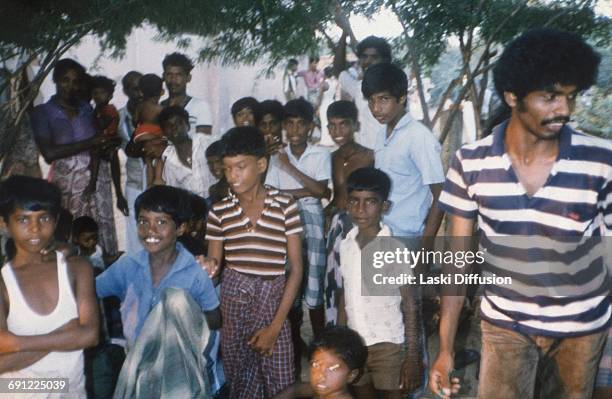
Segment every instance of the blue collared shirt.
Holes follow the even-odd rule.
[[[193,256],[181,244],[177,242],[178,255],[173,265],[156,287],[153,286],[149,263],[149,254],[144,250],[134,254],[125,254],[104,272],[96,278],[96,289],[98,297],[118,296],[121,301],[121,311],[124,330],[124,335],[128,342],[128,347],[132,346],[139,334],[149,313],[160,300],[164,290],[168,288],[178,288],[187,291],[201,307],[203,311],[211,311],[219,306],[219,301],[211,279],[200,267]]]
[[[69,117],[60,105],[57,96],[53,96],[48,102],[35,107],[32,113],[31,120],[33,131],[35,137],[49,140],[58,145],[69,144],[85,140],[94,136],[96,132],[93,122],[93,110],[89,104],[81,101],[78,105],[78,111],[76,116],[72,118]]]
[[[441,147],[437,139],[432,132],[419,122],[414,120],[408,112],[398,121],[390,136],[386,138],[386,124],[378,135],[375,147],[375,167],[388,174],[392,182],[390,196],[391,208],[384,218],[384,223],[390,226],[394,236],[408,236],[421,234],[424,228],[424,223],[432,202],[432,196],[429,185],[444,182],[445,178],[440,155]]]

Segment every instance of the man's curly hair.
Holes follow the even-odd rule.
[[[531,92],[552,87],[556,84],[569,85],[576,85],[579,91],[585,90],[595,83],[601,56],[578,35],[574,33],[548,28],[539,28],[527,31],[509,43],[497,62],[493,72],[495,88],[500,98],[504,99],[504,92],[510,92],[516,95],[518,99],[522,99]]]

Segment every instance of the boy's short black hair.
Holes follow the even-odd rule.
[[[183,189],[175,187],[163,185],[151,187],[137,197],[135,204],[135,217],[138,221],[139,213],[143,210],[154,212],[166,213],[172,218],[175,223],[177,228],[182,224],[187,222],[192,218],[191,197],[191,193]]]
[[[340,100],[334,102],[330,104],[327,110],[327,116],[328,120],[332,118],[340,118],[349,119],[356,123],[358,122],[358,111],[356,106],[354,102],[346,100]]]
[[[0,215],[7,223],[11,214],[18,208],[29,211],[46,211],[50,214],[57,220],[61,207],[61,191],[57,186],[43,179],[26,176],[14,175],[0,183]]]
[[[176,116],[183,120],[186,124],[188,128],[190,124],[189,121],[189,115],[187,111],[183,107],[179,106],[170,106],[162,109],[158,117],[158,122],[160,126],[161,126],[171,118]]]
[[[280,122],[282,122],[284,117],[284,109],[282,103],[276,100],[265,100],[260,103],[261,109],[261,113],[262,117],[270,113],[274,118]]]
[[[206,150],[204,155],[208,158],[213,157],[222,157],[223,153],[223,144],[221,140],[217,140],[209,145]]]
[[[332,351],[345,362],[350,370],[357,370],[362,371],[366,361],[368,353],[367,347],[362,338],[356,331],[344,326],[334,326],[325,328],[320,334],[319,337],[314,340],[309,347],[308,355],[309,361],[317,350],[328,350]]]
[[[525,32],[508,44],[497,62],[493,72],[495,87],[500,98],[504,99],[504,92],[514,93],[518,99],[523,99],[529,92],[551,88],[556,84],[569,85],[577,85],[579,92],[593,85],[596,80],[601,56],[577,34],[549,28],[539,28]]]
[[[221,138],[223,148],[222,157],[229,157],[243,155],[254,156],[258,158],[266,157],[266,145],[264,137],[256,127],[250,126],[241,126],[229,129]]]
[[[194,66],[194,65],[190,58],[183,54],[178,52],[175,52],[170,54],[166,55],[162,62],[162,66],[164,71],[171,66],[177,66],[183,68],[186,74],[190,74]]]
[[[318,64],[319,60],[319,57],[315,55],[309,57],[309,64],[313,62],[317,62]]]
[[[136,78],[140,79],[143,75],[142,73],[134,70],[127,72],[123,77],[121,81],[122,85],[123,88],[127,87],[129,82],[132,78]]]
[[[75,70],[81,79],[86,73],[86,70],[81,64],[72,59],[68,58],[65,58],[60,60],[55,64],[52,75],[53,82],[57,83],[60,78],[69,70]]]
[[[236,116],[242,109],[249,108],[253,112],[255,123],[258,124],[262,116],[260,103],[253,97],[244,97],[239,99],[233,103],[231,107],[231,111],[232,117],[236,117]]]
[[[111,79],[105,76],[100,75],[92,76],[91,85],[91,89],[102,88],[111,96],[114,94],[115,86],[115,82]]]
[[[375,48],[385,63],[391,62],[391,48],[387,40],[383,38],[371,35],[365,38],[360,42],[358,44],[356,49],[357,57],[361,57],[364,51],[369,48]]]
[[[163,89],[163,81],[160,77],[155,74],[144,74],[139,80],[139,87],[142,93],[144,98],[150,98],[157,97],[161,96]]]
[[[369,67],[365,73],[362,82],[362,93],[366,99],[375,94],[387,91],[394,97],[398,99],[403,96],[407,95],[408,85],[407,77],[404,71],[397,66],[389,63],[381,63]]]
[[[192,219],[197,220],[207,219],[206,218],[208,214],[208,207],[206,199],[194,193],[190,193],[191,197]]]
[[[288,68],[290,66],[297,66],[298,64],[298,60],[297,60],[293,58],[292,58],[288,60],[288,66],[287,64]]]
[[[379,169],[372,167],[363,167],[352,172],[347,179],[347,193],[351,193],[353,191],[371,191],[377,193],[384,202],[388,199],[391,187],[391,181],[388,175]]]
[[[99,227],[96,221],[92,218],[88,216],[82,216],[75,219],[72,224],[72,235],[73,239],[77,239],[80,234],[83,233],[95,232],[96,234],[99,230]]]
[[[284,107],[284,120],[290,118],[294,118],[296,117],[301,118],[308,122],[313,122],[314,116],[314,108],[308,101],[303,98],[298,98],[287,102]]]

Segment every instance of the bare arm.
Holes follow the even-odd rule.
[[[440,343],[440,347],[438,355],[430,371],[430,389],[435,393],[445,398],[450,397],[451,392],[456,393],[449,378],[450,373],[454,367],[454,345],[455,337],[458,326],[458,322],[465,296],[458,293],[446,294],[443,293],[441,300],[441,316],[439,328]],[[468,237],[472,235],[474,224],[474,220],[461,217],[453,214],[450,218],[451,230],[450,236],[456,239],[451,241],[452,245],[451,250],[457,251],[467,249],[462,247],[467,246],[465,242],[461,237]],[[456,272],[456,268],[452,265],[445,265],[443,268],[443,273]],[[448,270],[448,268],[455,269],[455,270]]]
[[[289,266],[289,272],[280,303],[275,315],[270,325],[259,330],[250,338],[249,343],[253,349],[264,355],[271,355],[275,343],[294,301],[300,286],[302,278],[302,249],[301,238],[299,234],[292,234],[287,236],[287,247]]]
[[[287,317],[293,303],[296,297],[301,283],[303,271],[302,256],[302,246],[300,234],[292,234],[287,237],[287,247],[289,267],[289,273],[281,301],[279,307],[271,324],[272,327],[279,332],[283,324]]]
[[[286,399],[303,398],[307,398],[314,397],[315,393],[311,386],[309,382],[297,382],[275,395],[272,399]]]
[[[80,258],[68,260],[68,269],[75,282],[75,294],[78,312],[78,323],[69,324],[70,328],[57,330],[47,334],[28,336],[15,336],[16,352],[45,351],[73,351],[93,346],[98,343],[99,325],[98,305],[95,294],[93,274],[93,268],[88,262]]]
[[[20,370],[33,364],[48,354],[48,351],[39,351],[35,352],[24,352],[16,353],[0,354],[0,374],[10,371]],[[0,275],[0,342],[4,341],[6,337],[10,337],[10,333],[8,333],[7,318],[9,307],[8,297],[4,281]]]
[[[300,198],[310,196],[317,198],[329,198],[330,192],[327,186],[327,179],[318,181],[310,177],[299,170],[290,162],[286,153],[279,151],[278,156],[278,160],[283,169],[300,183],[303,187],[303,189],[293,190],[285,190],[290,193],[295,197]]]
[[[402,300],[402,311],[403,315],[405,340],[407,348],[402,367],[400,386],[405,391],[412,392],[421,386],[424,374],[422,332],[422,313],[420,293],[418,292],[418,288],[412,285],[407,285],[400,288]]]
[[[431,206],[427,216],[426,221],[425,227],[423,235],[426,237],[435,237],[441,224],[444,214],[444,213],[437,205],[439,197],[443,187],[441,183],[429,185],[433,198]]]
[[[212,126],[210,125],[197,125],[195,131],[196,129],[196,133],[200,133],[208,135],[211,135],[212,133]]]
[[[47,163],[50,163],[58,159],[60,159],[75,155],[81,152],[112,143],[119,145],[120,143],[120,137],[115,137],[95,136],[89,139],[69,144],[55,144],[51,139],[35,136],[37,145],[42,155]]]
[[[206,319],[209,328],[213,330],[217,330],[221,328],[222,321],[219,307],[216,308],[210,311],[204,311],[204,315]]]

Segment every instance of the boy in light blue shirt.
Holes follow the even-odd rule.
[[[374,65],[367,69],[362,82],[362,92],[368,103],[372,115],[385,129],[378,134],[375,149],[375,167],[383,171],[391,178],[392,184],[390,198],[391,208],[384,218],[384,223],[390,226],[394,236],[407,236],[422,235],[426,237],[435,236],[442,220],[443,214],[436,205],[445,178],[440,155],[441,147],[437,139],[429,129],[419,122],[414,120],[406,109],[408,83],[406,74],[397,66],[387,63]]]

